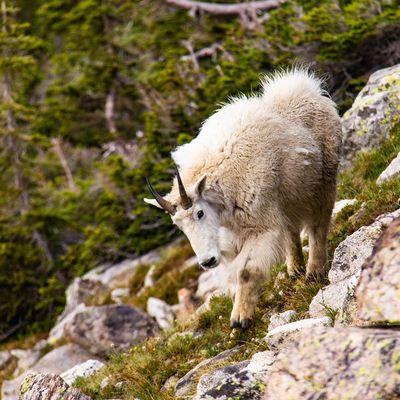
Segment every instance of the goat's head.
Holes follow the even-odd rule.
[[[186,189],[177,168],[175,168],[176,181],[174,183],[174,188],[169,195],[163,197],[155,190],[147,178],[147,185],[155,199],[144,199],[146,203],[156,206],[169,213],[174,224],[182,230],[189,240],[193,249],[196,254],[199,264],[205,269],[216,267],[219,263],[221,259],[221,252],[219,247],[218,232],[220,227],[219,208],[222,202],[214,191],[206,188],[206,176],[202,176],[194,185]],[[174,192],[179,194],[176,196],[173,195]]]

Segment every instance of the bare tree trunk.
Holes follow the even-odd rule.
[[[116,78],[115,74],[113,74],[111,86],[106,96],[104,111],[104,114],[108,130],[113,136],[117,133],[117,129],[115,120],[115,105],[117,94],[116,86],[115,84]],[[108,55],[112,58],[114,58],[114,51],[113,46],[111,40],[112,35],[112,31],[109,19],[107,15],[103,14],[102,16],[104,27],[104,32],[106,40],[106,50]]]
[[[15,137],[16,129],[16,123],[13,112],[10,108],[7,108],[6,115],[6,128],[10,146],[13,156],[14,179],[16,188],[19,191],[21,207],[21,211],[23,212],[27,211],[29,204],[29,200],[27,192],[25,190],[21,168],[21,149]],[[2,92],[3,103],[11,106],[13,102],[10,90],[10,79],[6,70],[3,73],[3,94]],[[6,0],[2,0],[1,9],[2,7],[2,20],[3,24],[2,29],[3,34],[7,35],[7,7]]]
[[[192,12],[197,10],[206,12],[217,15],[240,15],[244,13],[253,12],[264,10],[268,10],[277,8],[287,0],[275,0],[253,1],[234,4],[222,4],[188,0],[164,0],[169,4],[182,8],[186,9]]]
[[[61,139],[59,138],[52,138],[51,141],[55,154],[57,155],[64,170],[65,174],[67,178],[68,186],[71,190],[76,191],[76,187],[71,170],[69,166],[63,150],[62,147]]]
[[[117,131],[117,130],[115,122],[115,104],[116,92],[114,88],[108,92],[108,93],[106,97],[105,108],[105,117],[107,125],[108,130],[113,136]]]

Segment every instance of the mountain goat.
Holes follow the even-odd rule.
[[[305,228],[309,236],[309,256],[306,275],[322,274],[327,258],[327,235],[336,194],[336,179],[341,139],[341,125],[335,106],[322,89],[320,80],[305,69],[295,69],[291,71],[275,73],[264,78],[262,94],[249,97],[243,96],[233,99],[205,121],[195,139],[172,152],[172,158],[177,166],[172,191],[163,198],[147,181],[154,199],[144,199],[148,203],[160,207],[170,214],[173,222],[186,234],[201,265],[204,269],[216,267],[223,258],[235,272],[236,278],[234,305],[231,316],[231,326],[247,328],[253,315],[261,282],[269,277],[272,265],[286,261],[289,275],[302,271],[304,262],[299,231]]]

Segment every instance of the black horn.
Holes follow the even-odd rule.
[[[174,168],[175,172],[175,176],[176,176],[178,181],[179,191],[181,199],[181,204],[184,210],[188,209],[192,206],[192,202],[190,198],[188,196],[185,189],[182,181],[177,167],[175,166]]]
[[[162,197],[153,187],[148,178],[149,177],[146,177],[146,181],[149,189],[154,198],[157,202],[164,210],[173,215],[174,214],[176,210],[172,203],[171,203]]]

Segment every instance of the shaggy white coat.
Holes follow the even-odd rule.
[[[187,235],[199,259],[213,256],[226,258],[236,279],[234,308],[232,314],[232,324],[246,326],[253,313],[260,281],[268,276],[273,264],[286,260],[289,274],[302,270],[303,257],[299,231],[306,229],[309,235],[310,252],[307,270],[308,275],[321,273],[326,262],[326,240],[336,192],[336,178],[341,139],[341,125],[335,106],[321,87],[321,81],[305,69],[295,69],[288,72],[280,72],[264,77],[261,94],[248,97],[243,95],[233,99],[205,121],[197,137],[189,143],[179,147],[172,153],[173,159],[178,166],[187,191],[193,202],[191,209],[183,210],[180,206],[176,179],[167,199],[178,207],[172,219]],[[197,214],[200,209],[204,210],[206,219],[198,220]]]

